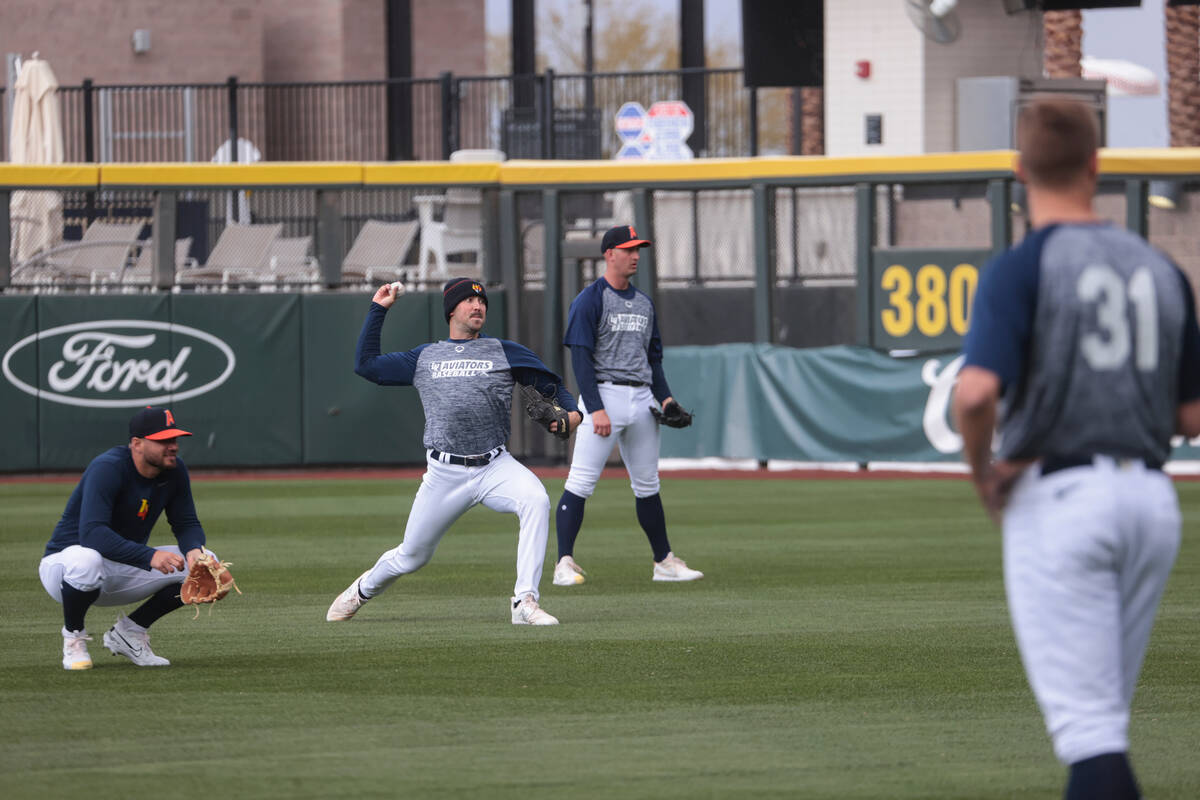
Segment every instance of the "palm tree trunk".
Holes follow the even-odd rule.
[[[1044,40],[1043,68],[1046,78],[1081,78],[1082,13],[1078,10],[1067,11],[1046,11],[1043,16]]]
[[[1200,146],[1200,6],[1167,6],[1165,10],[1166,41],[1168,80],[1168,115],[1170,134],[1170,147]]]
[[[823,91],[822,87],[804,87],[799,90],[802,104],[801,113],[802,139],[803,146],[802,155],[821,155],[825,153],[824,138],[824,126]]]
[[[792,143],[792,155],[821,155],[825,154],[824,130],[823,87],[794,87],[787,92],[787,101],[788,141]],[[795,148],[797,125],[799,129],[799,149]]]

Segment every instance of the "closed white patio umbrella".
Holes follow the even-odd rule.
[[[64,158],[63,136],[58,96],[58,82],[49,64],[34,53],[33,57],[23,62],[14,87],[9,160],[15,164],[47,164],[62,163]],[[62,198],[58,192],[17,191],[12,194],[10,209],[12,217],[12,258],[14,264],[20,264],[34,255],[59,243],[62,238],[63,221]]]

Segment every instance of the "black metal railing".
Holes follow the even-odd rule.
[[[621,105],[634,100],[648,109],[655,101],[690,99],[696,125],[689,143],[696,156],[732,157],[758,155],[758,117],[755,90],[743,87],[741,69],[685,69],[653,72],[556,74],[552,71],[526,76],[456,76],[447,72],[436,78],[296,83],[243,83],[233,76],[223,83],[143,85],[100,85],[86,79],[80,86],[60,88],[66,160],[78,162],[125,162],[242,160],[248,155],[274,161],[445,160],[458,149],[497,149],[512,158],[612,158],[622,144],[614,129],[614,118]],[[228,144],[241,139],[247,143],[235,149]]]

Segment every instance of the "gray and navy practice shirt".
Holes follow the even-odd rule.
[[[154,478],[146,478],[137,471],[129,446],[125,445],[112,448],[93,459],[68,499],[65,509],[45,549],[45,556],[60,552],[70,546],[79,545],[98,551],[104,558],[148,570],[154,551],[147,543],[155,523],[164,511],[183,554],[202,545],[207,541],[195,511],[188,470],[180,458],[175,468],[164,470]]]
[[[1003,394],[1000,457],[1010,459],[1101,454],[1139,458],[1160,466],[1168,457],[1179,404],[1200,398],[1200,338],[1192,289],[1181,269],[1137,235],[1105,223],[1052,225],[1036,231],[987,266],[974,301],[970,329],[964,342],[965,364],[986,368],[1000,377]]]
[[[577,411],[577,405],[556,374],[550,371],[531,350],[517,343],[485,336],[463,340],[449,339],[427,344],[402,352],[380,353],[380,334],[387,309],[372,302],[357,344],[355,373],[379,385],[414,386],[419,393],[426,419],[423,442],[425,447],[456,455],[477,455],[486,453],[504,444],[510,436],[511,405],[514,383],[533,386],[547,396],[553,395],[567,411]]]
[[[631,285],[623,290],[616,290],[602,276],[581,292],[570,305],[564,342],[571,349],[572,363],[585,405],[590,412],[604,408],[596,387],[599,382],[633,382],[649,385],[653,394],[660,402],[671,394],[662,369],[663,348],[657,324],[654,305],[648,296]]]

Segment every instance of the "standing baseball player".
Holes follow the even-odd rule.
[[[1092,210],[1097,178],[1097,123],[1091,111],[1075,101],[1039,100],[1024,109],[1019,116],[1017,176],[1027,187],[1033,233],[990,264],[977,291],[954,406],[973,480],[987,512],[1002,523],[1006,594],[1019,651],[1059,760],[1070,767],[1065,798],[1138,798],[1138,787],[1127,756],[1130,707],[1154,618],[1180,543],[1181,517],[1174,486],[1162,470],[1173,434],[1200,435],[1200,339],[1191,287],[1180,269],[1136,235],[1099,219]],[[999,414],[1000,443],[996,461],[992,459],[993,428]]]
[[[476,504],[519,516],[517,576],[511,600],[512,624],[553,625],[559,621],[538,606],[539,588],[548,535],[549,498],[540,480],[508,453],[504,446],[510,435],[510,413],[514,383],[534,387],[544,395],[555,396],[566,411],[566,423],[572,430],[583,418],[560,380],[530,350],[514,342],[480,335],[489,303],[483,285],[469,278],[455,278],[444,284],[443,308],[449,327],[449,338],[404,352],[380,353],[381,325],[398,292],[394,285],[385,285],[375,293],[357,345],[355,373],[384,386],[416,386],[426,417],[424,444],[427,449],[427,468],[413,503],[400,546],[386,552],[334,600],[327,613],[327,621],[350,620],[364,604],[402,576],[416,571],[429,561],[444,534],[459,517]],[[558,433],[560,422],[551,422],[551,430]]]
[[[703,573],[690,568],[671,551],[661,499],[658,469],[661,423],[684,428],[692,419],[672,397],[662,366],[663,351],[654,306],[649,297],[630,283],[638,268],[640,249],[652,244],[638,237],[632,226],[617,226],[605,232],[601,246],[605,261],[605,274],[581,292],[570,305],[564,343],[568,348],[586,416],[577,433],[569,474],[555,515],[559,557],[552,582],[565,587],[584,583],[586,574],[573,559],[574,546],[583,521],[586,499],[591,496],[615,442],[631,479],[637,518],[653,549],[653,581],[692,581],[703,577]]]
[[[187,468],[178,456],[178,438],[193,435],[177,427],[173,414],[168,409],[148,407],[135,413],[129,424],[130,444],[112,448],[92,460],[69,498],[39,565],[39,577],[46,591],[63,606],[63,668],[82,671],[93,667],[86,643],[92,640],[85,627],[85,617],[91,605],[112,606],[145,601],[127,616],[119,615],[116,623],[103,635],[103,645],[115,655],[125,656],[138,666],[167,666],[170,662],[152,652],[147,629],[162,616],[181,607],[180,588],[194,559],[203,552],[206,536],[196,515]],[[164,510],[178,545],[153,547],[147,545],[153,527]]]

